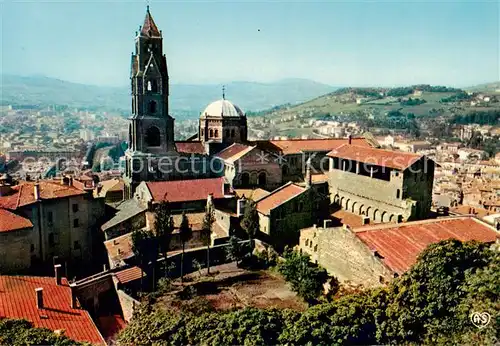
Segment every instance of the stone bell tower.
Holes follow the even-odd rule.
[[[174,120],[169,114],[169,80],[166,57],[163,53],[163,40],[161,31],[157,27],[149,10],[149,5],[143,24],[136,33],[135,44],[135,51],[131,57],[131,85],[132,109],[129,127],[129,148],[126,153],[124,178],[125,184],[125,198],[131,198],[139,182],[145,180],[154,180],[160,174],[151,167],[151,162],[162,156],[176,155],[174,137]]]

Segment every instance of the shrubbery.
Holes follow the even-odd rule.
[[[85,345],[82,343],[76,342],[62,335],[57,335],[54,331],[44,328],[34,328],[31,322],[24,320],[0,319],[0,345],[22,346],[31,345],[43,345],[66,346],[70,346]]]
[[[499,336],[500,286],[499,253],[489,249],[487,245],[474,242],[462,243],[454,239],[431,245],[422,253],[413,268],[384,288],[366,290],[361,293],[344,296],[334,301],[316,305],[303,312],[287,310],[246,308],[242,310],[199,314],[189,313],[173,314],[155,306],[144,306],[135,316],[131,323],[119,336],[119,343],[124,345],[135,344],[174,344],[241,345],[284,344],[292,345],[377,344],[459,344],[482,345],[494,344]],[[474,311],[491,313],[492,319],[486,328],[480,330],[470,323],[469,315]]]

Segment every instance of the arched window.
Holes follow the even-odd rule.
[[[245,172],[241,174],[241,182],[242,186],[248,186],[250,182],[250,174],[246,172]]]
[[[152,80],[151,83],[151,90],[149,91],[156,93],[158,92],[158,84],[157,80]]]
[[[151,127],[147,129],[145,139],[147,146],[153,147],[162,145],[161,144],[161,140],[160,131],[157,126],[151,126]]]
[[[209,132],[209,137],[212,138],[214,134],[213,131],[213,129],[210,129]]]
[[[151,81],[148,81],[147,84],[147,90],[150,91],[152,90],[152,85]]]
[[[218,138],[219,137],[219,133],[217,129],[215,131],[215,138]]]
[[[204,136],[204,129],[201,129],[201,136]]]
[[[133,125],[129,124],[129,142],[128,144],[129,148],[131,147],[132,139],[132,126]]]
[[[400,189],[397,189],[396,194],[396,198],[399,199],[400,197]]]
[[[231,137],[234,138],[235,136],[235,131],[233,128],[231,131]]]
[[[258,176],[258,185],[263,186],[267,185],[266,184],[266,180],[267,180],[266,174],[265,172],[261,172]]]
[[[156,101],[153,101],[153,100],[149,102],[148,110],[149,108],[149,113],[153,114],[156,113],[157,109],[157,105]]]

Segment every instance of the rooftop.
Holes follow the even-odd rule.
[[[212,102],[207,106],[201,114],[202,117],[244,117],[244,113],[238,106],[227,100],[223,99]]]
[[[255,147],[238,143],[234,143],[216,155],[223,160],[229,160],[234,161],[236,160],[249,151]]]
[[[0,233],[12,231],[29,228],[34,227],[30,220],[23,217],[15,214],[5,209],[0,209]]]
[[[408,270],[416,261],[419,254],[429,245],[440,241],[454,238],[461,241],[467,241],[474,240],[482,242],[495,242],[500,235],[490,227],[475,218],[469,217],[454,217],[411,222],[399,224],[391,224],[368,226],[358,228],[354,230],[356,236],[368,246],[372,251],[376,251],[382,257],[382,261],[392,270],[397,273],[401,274]]]
[[[328,156],[351,160],[380,166],[392,168],[400,170],[404,170],[423,157],[422,155],[379,149],[363,146],[344,144],[333,150],[328,153]]]
[[[87,311],[80,309],[71,309],[71,290],[66,279],[62,278],[62,285],[57,285],[53,277],[7,276],[0,276],[0,318],[25,319],[33,323],[35,327],[46,328],[53,330],[64,330],[66,336],[76,341],[87,342],[94,344],[105,345],[104,340]],[[37,309],[35,288],[43,288],[43,297],[44,309]]]
[[[255,189],[235,189],[236,195],[240,198],[244,196],[245,196],[245,198],[251,199],[255,201],[261,199],[266,196],[270,194],[270,192],[265,190],[261,188],[257,188]]]
[[[179,202],[186,202],[191,201],[206,200],[209,194],[212,194],[214,199],[224,198],[224,184],[225,182],[223,177],[216,178],[198,179],[169,181],[146,182],[147,187],[153,198],[153,202],[168,201],[172,203]]]
[[[327,152],[337,148],[344,144],[348,144],[349,139],[328,139],[296,139],[278,140],[274,140],[266,141],[280,149],[285,155],[290,154],[297,154],[305,152]],[[362,146],[366,147],[370,147],[370,144],[363,138],[352,138],[352,145]]]
[[[35,193],[35,185],[38,184],[40,200],[46,200],[70,197],[82,195],[87,193],[72,186],[59,183],[44,181],[39,182],[24,182],[18,185],[12,187],[11,193],[5,196],[0,197],[0,207],[7,209],[15,210],[16,208],[32,204],[36,202]]]
[[[202,142],[196,141],[176,141],[175,143],[177,151],[180,153],[191,154],[205,154],[205,147]]]
[[[257,203],[256,207],[258,212],[263,213],[261,214],[269,215],[271,210],[288,201],[296,197],[306,191],[306,189],[290,182],[275,190],[268,195],[256,201]]]

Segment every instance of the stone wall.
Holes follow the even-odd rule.
[[[310,228],[302,231],[300,240],[299,249],[311,255],[311,260],[315,261],[324,268],[332,275],[338,278],[341,282],[357,284],[361,284],[368,287],[377,286],[389,281],[393,278],[393,274],[383,263],[360,239],[356,237],[354,232],[346,228],[339,227],[335,228]]]
[[[124,320],[129,323],[131,319],[132,319],[134,311],[140,304],[140,302],[136,300],[127,294],[123,291],[117,288],[116,293],[117,291],[118,298],[121,308]]]
[[[31,265],[31,255],[30,248],[33,243],[34,234],[32,229],[31,228],[25,229],[0,233],[0,274],[7,274],[12,273],[17,274],[28,271]]]
[[[233,186],[234,188],[243,187],[257,186],[268,190],[273,190],[282,184],[282,172],[278,163],[274,161],[274,156],[261,150],[262,149],[255,148],[234,163],[235,173],[228,174],[228,178],[234,175]],[[259,174],[265,173],[265,184],[259,184]],[[249,184],[244,184],[244,174],[248,174]]]

